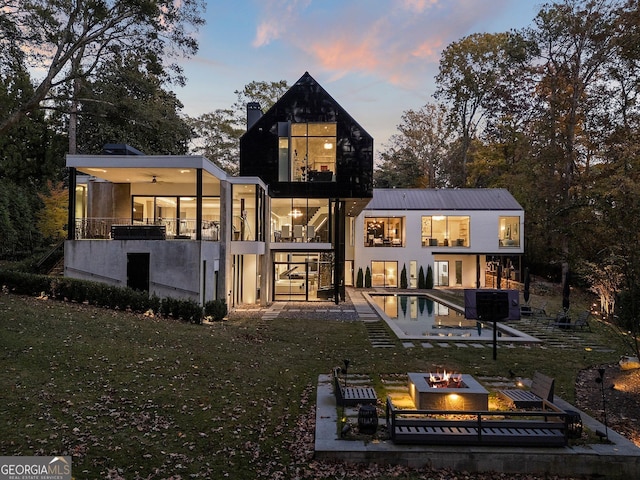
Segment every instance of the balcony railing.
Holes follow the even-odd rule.
[[[164,226],[165,234],[165,238],[170,240],[177,239],[196,239],[196,221],[192,219],[172,219],[133,221],[129,218],[85,218],[81,219],[76,219],[75,239],[112,239],[112,225],[159,225]],[[201,224],[202,240],[219,241],[219,221],[204,220]]]
[[[293,228],[289,225],[285,225],[272,232],[271,238],[272,242],[292,242],[296,243],[300,242],[305,243],[319,243],[328,242],[328,232],[326,228],[318,229],[313,225],[309,224],[310,225],[294,225]]]
[[[450,239],[446,238],[422,237],[422,246],[425,247],[469,247],[469,244],[466,238]]]

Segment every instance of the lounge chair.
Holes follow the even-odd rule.
[[[531,311],[532,315],[537,316],[547,316],[546,309],[547,302],[545,302],[539,307],[531,307]]]
[[[548,326],[554,328],[567,329],[571,328],[571,318],[568,311],[562,311],[557,314],[555,318],[550,318],[549,320]]]
[[[589,326],[588,319],[589,315],[590,317],[590,312],[588,311],[582,311],[578,316],[575,322],[572,324],[571,328],[584,330],[585,328],[589,331],[591,331],[590,324]]]
[[[590,312],[588,311],[584,311],[580,313],[575,321],[572,321],[570,317],[566,314],[563,315],[559,313],[557,319],[550,325],[554,328],[557,327],[563,329],[569,329],[574,330],[578,329],[583,330],[586,328],[587,330],[591,331],[590,324],[589,326],[588,319]]]

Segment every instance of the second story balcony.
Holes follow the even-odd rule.
[[[75,240],[104,240],[117,239],[162,240],[193,240],[197,239],[196,230],[197,225],[195,219],[170,219],[139,221],[128,218],[104,217],[100,218],[90,218],[76,219]],[[220,226],[218,221],[203,220],[200,225],[201,239],[209,241],[220,241]]]

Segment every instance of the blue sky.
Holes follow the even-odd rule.
[[[214,0],[208,0],[205,17],[207,24],[198,31],[200,50],[197,56],[181,62],[188,80],[186,87],[174,89],[184,105],[185,114],[194,116],[231,106],[236,99],[233,90],[240,90],[251,81],[271,81],[286,80],[290,86],[307,71],[374,137],[376,151],[381,150],[388,137],[396,132],[403,111],[419,108],[432,100],[440,53],[448,44],[472,33],[492,33],[521,28],[531,24],[541,4],[539,0]]]

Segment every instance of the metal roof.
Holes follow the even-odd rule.
[[[364,210],[523,210],[522,206],[515,199],[506,189],[394,189],[373,189],[373,198]]]

